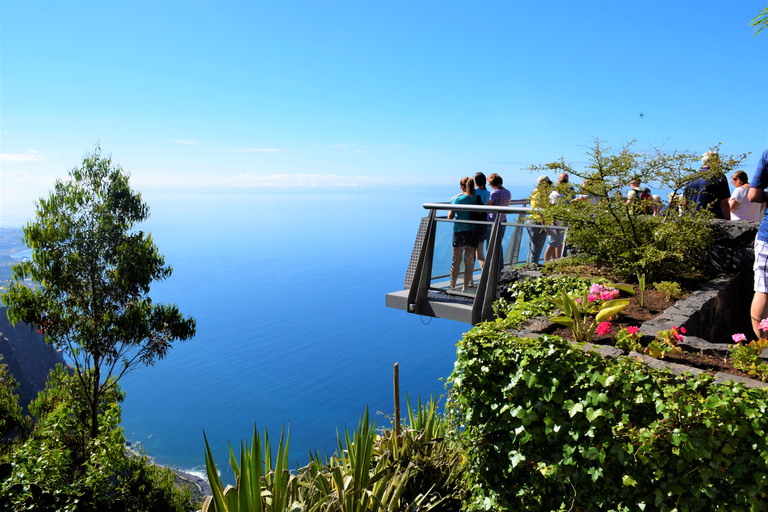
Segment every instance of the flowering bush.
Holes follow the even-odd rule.
[[[731,345],[731,358],[736,368],[758,378],[763,381],[768,381],[768,365],[760,356],[768,346],[768,339],[762,338],[746,343],[747,337],[742,333],[738,333],[731,336],[736,345]],[[758,325],[760,331],[768,331],[768,319],[762,319]]]
[[[609,319],[625,309],[629,303],[629,299],[618,299],[619,293],[618,289],[595,283],[585,292],[581,298],[573,299],[562,288],[557,296],[548,296],[549,301],[562,312],[561,316],[549,318],[551,321],[571,328],[576,341],[589,341],[595,332],[601,335],[610,333],[611,328]]]
[[[732,335],[732,338],[735,343],[739,343],[743,341],[746,341],[746,337],[743,333],[740,333]]]
[[[611,333],[611,324],[608,320],[604,322],[600,322],[597,327],[595,332],[599,335],[606,335]]]
[[[633,351],[639,352],[642,348],[640,341],[642,335],[639,328],[634,326],[623,328],[621,328],[617,334],[616,348],[630,352]]]
[[[655,340],[645,348],[645,354],[655,358],[663,358],[667,353],[679,354],[683,351],[677,346],[679,342],[683,341],[683,336],[686,332],[684,327],[673,326],[671,329],[658,332]]]

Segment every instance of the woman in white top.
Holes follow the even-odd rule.
[[[732,175],[731,180],[735,188],[729,200],[731,216],[731,220],[756,221],[761,221],[761,203],[750,202],[747,196],[750,187],[747,174],[743,171],[737,171]]]

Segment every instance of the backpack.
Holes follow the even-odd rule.
[[[484,224],[477,224],[473,225],[476,235],[482,239],[486,232],[487,232],[488,226]],[[470,220],[479,221],[487,221],[487,212],[470,212]],[[477,195],[476,198],[476,205],[483,205],[481,196]]]
[[[472,211],[474,212],[470,212],[470,216],[469,220],[476,221],[487,221],[487,212],[476,212]],[[483,206],[482,198],[478,195],[476,195],[476,205]],[[484,228],[487,226],[476,226],[479,228]]]
[[[641,205],[640,212],[644,214],[653,214],[653,208],[651,204],[650,204],[653,199],[648,188],[644,188],[638,193],[634,194],[634,201]]]

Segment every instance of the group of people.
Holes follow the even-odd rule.
[[[740,221],[761,221],[763,214],[762,209],[763,205],[749,201],[747,196],[750,188],[750,183],[747,173],[743,171],[736,171],[730,177],[734,189],[732,193],[724,176],[713,178],[700,178],[689,183],[684,189],[682,197],[677,197],[670,193],[669,202],[671,207],[680,207],[682,200],[698,209],[710,211],[716,219]],[[650,191],[646,188],[640,188],[639,180],[631,180],[630,185],[630,191],[627,198],[628,203],[643,204],[643,213],[658,214],[663,207],[661,197],[657,195],[650,196]],[[702,156],[702,172],[710,169],[708,164],[714,153],[708,152]],[[650,203],[644,203],[643,199],[650,199]]]
[[[487,224],[478,224],[459,222],[454,222],[453,226],[452,257],[450,280],[450,289],[455,290],[462,260],[464,264],[464,274],[462,291],[467,292],[475,287],[473,279],[475,257],[482,269],[485,261],[484,246],[490,235]],[[504,187],[502,178],[497,174],[491,174],[487,179],[487,183],[493,191],[486,190],[486,175],[478,171],[473,178],[465,177],[460,180],[461,193],[451,198],[451,204],[501,206],[509,206],[512,194]],[[496,213],[457,211],[451,210],[448,215],[449,219],[472,221],[495,221]],[[502,213],[500,221],[505,223],[506,215]]]
[[[682,197],[676,197],[671,193],[669,199],[670,207],[678,207],[684,201],[700,209],[711,211],[715,218],[739,221],[761,221],[765,204],[750,201],[748,195],[750,184],[747,174],[743,171],[736,171],[730,176],[734,189],[732,193],[724,177],[709,179],[701,178],[693,181],[685,187]],[[536,188],[532,191],[530,201],[533,211],[528,220],[529,250],[526,262],[530,264],[538,263],[545,243],[548,239],[544,253],[544,262],[563,256],[565,229],[554,219],[545,219],[542,214],[536,211],[547,201],[554,204],[562,200],[570,201],[595,200],[586,194],[577,195],[574,189],[569,183],[568,174],[563,172],[559,175],[556,185],[545,175],[538,177]],[[630,189],[626,197],[626,202],[636,213],[646,215],[660,215],[664,207],[661,195],[653,195],[648,187],[641,187],[640,179],[632,179],[629,183]],[[709,161],[714,153],[708,152],[702,156],[702,171],[709,171]],[[582,190],[589,189],[586,181],[582,186]]]
[[[750,201],[748,197],[750,186],[748,175],[743,171],[736,171],[730,176],[734,189],[732,193],[724,177],[709,179],[701,178],[692,182],[686,186],[684,193],[685,201],[692,201],[698,208],[710,210],[715,218],[729,220],[760,221],[762,217],[762,207],[760,203]],[[713,152],[707,152],[702,157],[702,170],[709,170],[709,160],[713,156]]]
[[[568,173],[563,172],[558,176],[557,183],[554,187],[549,177],[544,174],[537,179],[537,186],[532,192],[530,201],[533,211],[527,222],[534,225],[527,228],[529,239],[529,250],[526,260],[527,264],[536,264],[540,258],[545,242],[549,240],[544,256],[545,261],[561,257],[563,249],[565,234],[565,227],[561,225],[554,219],[545,219],[543,215],[536,210],[548,201],[553,204],[566,200],[574,196],[574,188],[570,185]],[[575,201],[581,198],[574,198]]]
[[[768,217],[763,214],[768,198],[768,149],[762,155],[751,181],[745,171],[736,171],[731,175],[732,193],[724,177],[709,179],[703,178],[695,180],[686,186],[682,198],[670,197],[670,204],[683,199],[701,209],[708,209],[716,218],[730,220],[761,221],[755,242],[754,281],[754,295],[750,311],[753,329],[758,337],[768,337],[768,331],[761,331],[759,323],[768,317]],[[538,209],[548,201],[553,204],[563,200],[570,201],[589,200],[588,196],[575,194],[567,173],[561,173],[555,185],[546,175],[538,177],[536,186],[531,195],[532,212],[528,220],[530,243],[527,263],[538,263],[545,241],[549,238],[544,257],[545,261],[562,256],[565,228],[554,219],[546,219]],[[485,261],[484,246],[490,235],[487,224],[455,222],[453,226],[452,259],[450,278],[450,289],[455,290],[462,260],[464,264],[463,292],[474,288],[473,278],[475,258],[482,269]],[[503,179],[497,174],[491,174],[487,179],[492,191],[486,189],[486,177],[479,171],[473,178],[463,177],[460,182],[461,193],[452,198],[451,204],[501,206],[509,206],[511,193],[503,187]],[[642,214],[657,215],[661,210],[661,197],[651,195],[650,190],[641,187],[639,180],[631,180],[627,203],[637,204]],[[494,221],[497,213],[489,212],[450,211],[447,218],[466,221],[481,220]],[[707,170],[712,153],[708,152],[702,156],[702,170]],[[501,212],[501,222],[506,222],[506,215]]]

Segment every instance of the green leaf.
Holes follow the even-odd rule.
[[[635,288],[630,285],[622,284],[615,284],[612,286],[619,290],[630,295],[631,296],[635,296],[636,293],[634,289]]]
[[[549,318],[549,320],[555,323],[566,326],[567,327],[572,327],[574,324],[574,320],[571,318],[563,316],[559,316],[561,317],[553,317]]]
[[[629,303],[629,299],[618,299],[606,302],[596,316],[596,322],[601,322],[605,321],[621,312],[627,307]]]
[[[624,475],[622,478],[622,484],[625,486],[631,486],[633,487],[637,485],[637,481],[635,479],[628,475]]]
[[[583,403],[575,403],[571,402],[570,406],[568,403],[564,404],[571,418],[573,418],[577,413],[582,412],[583,412],[584,408],[582,404]]]

